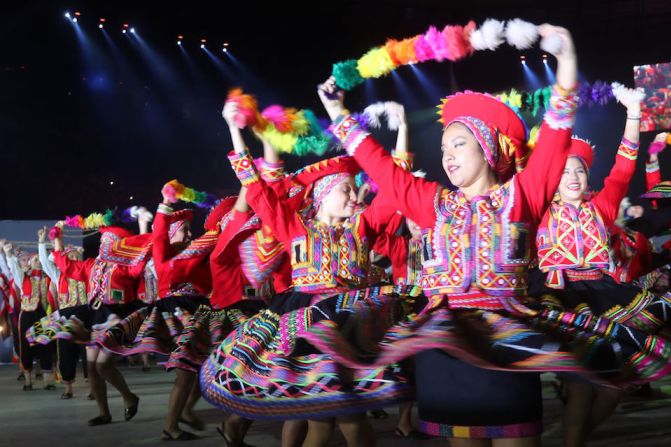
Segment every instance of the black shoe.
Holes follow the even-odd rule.
[[[430,439],[430,436],[420,432],[414,429],[407,433],[404,433],[401,429],[397,427],[393,435],[397,438],[403,439],[422,440],[426,440]]]
[[[25,377],[23,373],[24,372],[20,372],[18,376],[17,377],[17,381],[25,381]]]
[[[87,397],[88,400],[95,400],[95,398],[90,392],[89,395]]]
[[[69,393],[65,392],[67,393],[63,393],[60,398],[64,400],[71,399],[72,399],[73,395],[73,393]]]
[[[163,430],[161,437],[162,440],[167,441],[185,441],[198,439],[198,436],[192,433],[185,431],[181,431],[178,436],[174,437],[167,431]]]
[[[49,384],[44,387],[45,390],[51,391],[56,389],[56,386],[53,384]]]
[[[389,414],[383,409],[376,409],[378,410],[374,410],[370,411],[370,417],[374,419],[384,419],[388,418]]]
[[[131,406],[124,409],[124,416],[126,421],[130,421],[137,413],[138,409],[139,399],[138,397],[137,400],[135,404]]]
[[[93,418],[88,421],[88,425],[90,426],[94,426],[103,425],[111,423],[111,416],[103,417],[105,416],[98,416],[94,418]]]
[[[32,384],[28,385],[23,385],[23,391],[32,391],[33,389]]]

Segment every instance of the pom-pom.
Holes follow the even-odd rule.
[[[405,112],[403,106],[398,103],[389,101],[384,103],[385,109],[385,113],[387,117],[388,125],[389,130],[398,130]]]
[[[414,42],[415,46],[415,54],[418,62],[423,62],[434,59],[435,57],[434,53],[431,47],[427,41],[425,35],[420,35],[416,37]]]
[[[670,131],[667,135],[666,140],[666,144],[671,144],[671,133]]]
[[[475,50],[495,50],[504,42],[504,22],[493,19],[487,19],[481,26],[481,27],[473,31],[470,36],[470,43]]]
[[[596,104],[602,105],[606,105],[613,96],[613,91],[611,85],[601,81],[596,81],[592,87],[592,96],[591,100]]]
[[[458,61],[473,53],[474,50],[470,42],[470,37],[476,26],[475,22],[471,21],[465,26],[446,26],[443,31],[443,33],[448,49],[449,54],[448,59],[452,61]]]
[[[541,39],[540,46],[542,50],[554,55],[558,54],[560,52],[562,45],[562,41],[560,36],[556,33],[553,33]]]
[[[450,56],[446,38],[443,32],[439,31],[436,27],[431,26],[425,34],[424,39],[431,49],[434,59],[439,62],[449,58]]]
[[[385,112],[385,102],[377,102],[379,103],[372,104],[365,108],[363,112],[363,116],[367,123],[369,127],[376,128],[380,128],[381,124],[380,122],[380,118]]]
[[[261,135],[269,144],[279,152],[288,153],[292,152],[297,141],[297,136],[290,133],[280,133],[273,125],[269,125]]]
[[[179,199],[178,200],[178,196],[181,191],[184,187],[175,179],[174,179],[164,185],[161,192],[171,204],[177,203]]]
[[[652,143],[649,147],[648,151],[650,155],[657,154],[663,151],[666,146],[667,145],[663,142],[657,141]]]
[[[634,89],[628,88],[621,84],[614,81],[611,85],[613,95],[617,101],[626,106],[630,104],[639,103],[643,101],[645,97],[645,91],[641,88]]]
[[[234,118],[235,125],[240,128],[257,126],[258,122],[258,107],[256,99],[252,96],[244,93],[241,88],[235,88],[230,91],[227,98],[227,102],[235,102],[238,107],[238,113]]]
[[[401,41],[395,47],[397,59],[400,61],[400,65],[405,65],[417,62],[417,59],[415,51],[415,42],[416,38],[409,38]]]
[[[54,240],[61,237],[62,235],[62,230],[61,228],[57,226],[53,226],[49,231],[48,236],[49,239],[53,241]]]
[[[357,66],[359,72],[363,78],[378,78],[391,72],[395,67],[395,66],[386,48],[384,47],[372,49],[359,59]]]
[[[295,117],[295,109],[284,108],[278,105],[271,105],[262,111],[261,115],[281,133],[286,133],[292,130],[292,122]]]
[[[505,32],[506,39],[509,45],[521,50],[530,48],[538,39],[538,33],[536,25],[518,18],[508,21]]]
[[[361,75],[358,69],[358,61],[354,60],[347,60],[349,61],[340,62],[333,65],[332,74],[338,87],[344,90],[350,90],[364,82],[365,80]]]
[[[293,150],[293,153],[298,156],[302,156],[310,154],[315,154],[322,157],[328,150],[331,142],[330,138],[325,135],[320,135],[318,136],[307,136],[298,138]]]

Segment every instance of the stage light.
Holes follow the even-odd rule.
[[[135,34],[135,28],[133,27],[134,28],[130,28],[130,33]]]
[[[70,13],[68,12],[67,12],[63,15],[67,18],[70,19],[71,17]]]
[[[78,21],[77,17],[76,17],[71,20],[75,23],[79,22]]]
[[[225,53],[229,52],[228,51],[228,48],[223,48],[222,52],[223,51]]]
[[[103,18],[100,18],[99,21],[99,26],[98,24],[99,29],[103,29],[105,21],[107,21]]]
[[[126,34],[129,28],[129,24],[125,23],[123,25],[122,33],[125,34]]]
[[[524,65],[526,65],[526,56],[522,55],[523,56],[520,56],[521,63]]]
[[[103,25],[101,22],[98,26],[99,29],[103,29]]]
[[[182,41],[184,37],[183,35],[178,35],[177,38],[177,43],[178,45],[182,45]]]
[[[547,54],[543,54],[542,59],[543,57],[543,63],[546,64],[548,63],[548,58]]]
[[[131,196],[130,195],[129,200],[133,200],[133,196]]]
[[[223,45],[224,47],[228,47],[229,45],[229,43],[228,42],[224,42]]]
[[[205,45],[207,40],[204,38],[203,37],[200,41],[201,43],[200,47],[201,49],[205,49]]]
[[[111,186],[114,185],[114,181],[110,181],[109,183]]]

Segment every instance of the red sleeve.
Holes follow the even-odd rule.
[[[263,181],[259,177],[251,157],[248,153],[240,154],[230,153],[229,159],[235,172],[243,186],[247,186],[247,201],[263,223],[270,228],[279,241],[283,243],[286,250],[290,250],[291,242],[296,236],[305,234],[306,230],[298,214],[292,210],[286,202],[277,196],[274,190]]]
[[[572,128],[553,128],[549,123],[544,121],[539,132],[538,140],[534,149],[529,157],[527,164],[523,170],[515,176],[515,180],[519,186],[519,192],[531,214],[531,221],[540,222],[557,190],[566,162],[571,136]]]
[[[90,272],[94,259],[92,258],[82,261],[69,259],[68,257],[63,255],[62,251],[53,251],[54,261],[59,270],[67,277],[79,281],[84,282],[88,284]]]
[[[436,219],[435,208],[434,204],[440,187],[438,183],[427,181],[421,178],[417,178],[397,165],[390,154],[386,152],[378,142],[363,129],[353,117],[345,116],[334,126],[334,133],[341,141],[350,154],[378,186],[380,191],[401,213],[414,221],[423,228],[432,227]]]
[[[391,201],[385,198],[383,194],[378,194],[373,200],[371,204],[362,212],[361,217],[366,223],[367,228],[376,236],[382,233],[392,233],[399,227],[393,228],[389,228],[390,224],[397,225],[399,221],[395,216],[398,216],[397,207],[393,205]]]
[[[157,211],[154,221],[152,235],[152,255],[155,265],[157,266],[166,262],[170,259],[170,244],[169,231],[170,221],[169,216],[173,214],[173,209],[163,204],[160,204]]]
[[[229,252],[228,248],[231,241],[253,214],[252,212],[241,212],[233,209],[229,213],[224,219],[224,221],[215,248],[210,256],[210,259],[215,262],[224,261]]]
[[[623,140],[618,149],[615,163],[608,176],[604,181],[604,186],[602,190],[596,194],[592,201],[602,217],[607,228],[611,227],[617,217],[621,201],[625,196],[636,167],[636,160],[638,149],[638,145]]]

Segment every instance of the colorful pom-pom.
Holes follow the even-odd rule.
[[[54,240],[61,237],[62,235],[62,230],[61,228],[57,226],[53,226],[49,231],[48,236],[49,239],[53,241]]]
[[[363,78],[378,78],[391,72],[395,67],[395,66],[385,46],[379,48],[375,48],[369,51],[358,60],[357,67],[360,74]]]
[[[338,87],[344,90],[351,90],[365,81],[365,80],[361,75],[358,69],[358,60],[349,60],[347,61],[341,62],[334,64],[332,74]]]
[[[538,39],[538,35],[537,26],[531,23],[518,18],[508,21],[505,32],[506,39],[508,44],[520,50],[529,49]]]

